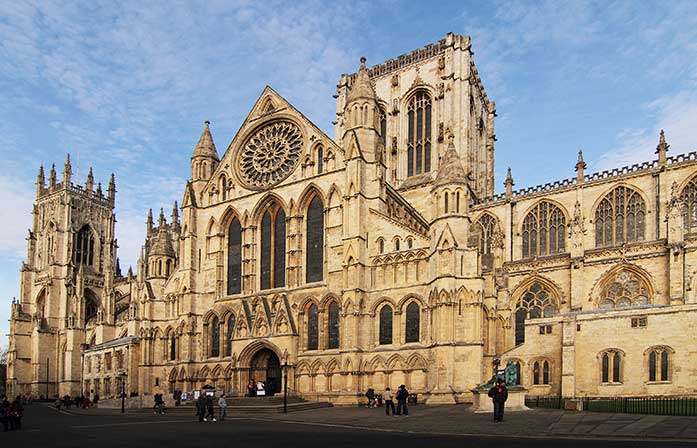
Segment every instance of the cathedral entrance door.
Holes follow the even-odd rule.
[[[250,363],[250,379],[257,381],[263,381],[266,386],[266,394],[272,395],[281,391],[281,370],[279,358],[272,350],[266,348],[262,348],[254,355]]]

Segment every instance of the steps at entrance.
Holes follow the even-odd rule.
[[[266,413],[283,413],[283,396],[273,396],[271,397],[243,397],[227,398],[228,408],[228,416],[240,415]],[[321,408],[332,407],[332,404],[328,402],[320,402],[308,401],[296,396],[292,396],[287,398],[287,412],[294,412]],[[168,407],[165,413],[178,415],[187,414],[193,417],[196,413],[195,401],[186,401],[180,406]],[[154,412],[151,408],[143,408],[136,412]],[[215,414],[218,415],[217,397],[214,401]]]

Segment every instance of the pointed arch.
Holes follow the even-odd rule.
[[[628,263],[622,263],[607,270],[599,279],[593,289],[591,299],[597,308],[622,308],[626,307],[647,305],[652,303],[656,293],[655,285],[651,275],[645,270],[636,265]]]
[[[684,225],[685,231],[691,233],[697,231],[697,173],[693,173],[683,181],[679,188],[680,199],[684,205]]]
[[[318,189],[313,188],[310,193],[301,204],[307,203],[305,215],[306,215],[305,224],[306,246],[305,248],[306,282],[310,283],[324,280],[324,257],[325,233],[324,202],[321,194]]]
[[[629,242],[643,241],[645,237],[647,208],[647,200],[641,190],[628,184],[621,184],[615,186],[604,194],[600,196],[594,205],[592,215],[595,219],[595,235],[596,247],[614,246]]]
[[[545,199],[537,202],[527,210],[520,226],[520,232],[522,240],[522,258],[550,255],[565,252],[566,230],[566,224],[568,220],[568,214],[564,207],[555,201]]]
[[[561,297],[559,288],[550,281],[542,277],[536,276],[523,281],[516,289],[512,297],[512,304],[511,309],[516,310],[514,311],[515,321],[515,344],[519,345],[525,342],[525,322],[529,319],[554,316],[559,313],[561,302]]]
[[[407,111],[407,176],[409,177],[430,172],[431,166],[432,124],[433,116],[432,112],[433,98],[429,91],[423,88],[418,88],[406,97]]]
[[[254,214],[260,222],[260,289],[265,290],[285,286],[286,264],[286,206],[274,193],[268,193],[261,201]]]
[[[94,267],[95,243],[98,239],[95,232],[89,224],[84,224],[75,235],[73,249],[73,261],[77,266],[82,265],[92,267]]]

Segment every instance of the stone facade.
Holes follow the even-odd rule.
[[[696,349],[687,337],[697,324],[697,298],[693,290],[697,261],[697,153],[668,157],[666,140],[661,134],[656,161],[587,176],[580,152],[574,178],[514,192],[510,169],[503,194],[494,195],[494,103],[488,99],[473,61],[469,38],[448,33],[442,41],[368,69],[363,61],[357,74],[342,75],[337,86],[335,133],[333,140],[269,87],[263,91],[239,131],[220,158],[207,122],[191,158],[191,179],[184,187],[181,209],[176,202],[168,222],[162,210],[156,226],[151,212],[147,219],[147,235],[135,273],[120,274],[113,231],[115,191],[113,176],[105,197],[90,175],[84,188],[72,184],[69,159],[60,184],[53,168],[47,185],[41,168],[20,298],[12,307],[8,384],[13,392],[70,393],[98,391],[102,397],[117,394],[115,379],[126,372],[128,393],[190,391],[209,386],[232,393],[244,393],[250,378],[266,380],[269,389],[280,390],[282,371],[287,369],[291,391],[340,403],[355,403],[367,388],[404,385],[430,403],[471,400],[471,389],[489,379],[493,359],[518,363],[522,384],[534,395],[596,396],[619,395],[683,395],[693,393],[697,372],[689,360]]]

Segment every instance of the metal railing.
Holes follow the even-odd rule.
[[[582,410],[592,412],[600,412],[678,416],[697,416],[697,397],[658,397],[586,397],[574,399],[576,401],[580,401]],[[555,409],[565,409],[567,400],[572,398],[553,396],[527,396],[525,402],[527,407]]]

